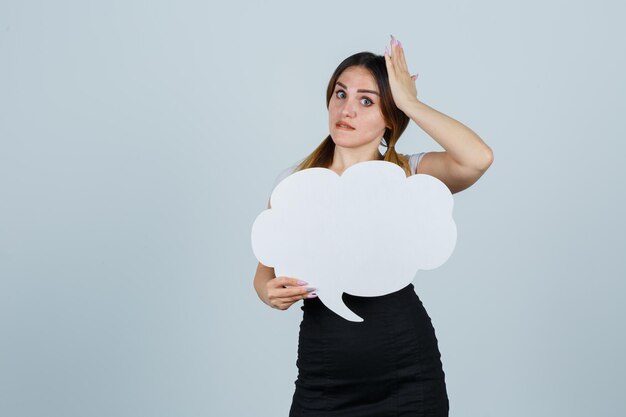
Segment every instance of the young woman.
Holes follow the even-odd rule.
[[[272,308],[286,310],[295,302],[303,300],[297,360],[298,373],[290,412],[291,416],[448,416],[449,404],[438,342],[430,318],[411,284],[397,292],[377,297],[362,297],[344,294],[343,298],[347,307],[363,318],[364,322],[349,322],[326,308],[304,281],[294,277],[276,277],[273,269],[259,263],[254,280],[254,286],[261,300]],[[358,53],[345,59],[333,73],[327,88],[330,133],[310,155],[280,175],[277,182],[292,172],[312,167],[326,167],[340,175],[353,164],[369,160],[383,160],[400,165],[408,175],[427,174],[442,180],[453,194],[468,188],[480,178],[493,161],[493,153],[477,134],[462,124],[419,101],[415,84],[416,76],[409,73],[401,43],[391,36],[391,54],[387,49],[384,57],[367,52]],[[444,152],[421,152],[409,156],[398,154],[394,148],[411,119],[444,148]],[[387,148],[383,156],[378,150],[380,144]]]

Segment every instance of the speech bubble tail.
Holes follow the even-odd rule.
[[[347,307],[343,301],[342,297],[342,293],[332,293],[328,295],[319,296],[320,299],[329,309],[348,321],[357,322],[362,322],[365,320],[357,315]]]

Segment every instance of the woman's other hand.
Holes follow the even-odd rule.
[[[264,300],[270,307],[282,310],[286,310],[294,303],[305,298],[313,298],[317,296],[314,292],[315,288],[306,287],[307,283],[298,279],[281,276],[267,281],[264,291]],[[292,286],[289,288],[285,288],[288,286]]]
[[[408,69],[405,58],[403,49],[401,43],[391,35],[391,56],[386,48],[385,52],[385,59],[390,87],[394,101],[397,107],[402,111],[408,104],[417,100],[417,91],[415,83],[418,74],[411,75]]]

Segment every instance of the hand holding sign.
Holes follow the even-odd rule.
[[[410,284],[419,269],[435,269],[449,258],[456,244],[456,226],[452,218],[453,199],[449,190],[441,181],[429,175],[419,174],[408,177],[398,165],[383,161],[366,161],[351,166],[340,176],[327,168],[311,168],[292,174],[277,185],[271,196],[271,208],[260,213],[252,227],[252,249],[258,260],[265,265],[274,267],[277,276],[296,277],[307,281],[310,287],[315,287],[319,298],[327,307],[347,320],[356,321],[364,320],[346,307],[342,299],[343,292],[359,296],[378,296],[392,293]]]

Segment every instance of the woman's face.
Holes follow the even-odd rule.
[[[355,148],[370,144],[375,143],[377,148],[385,131],[386,125],[381,111],[379,91],[375,80],[368,70],[354,66],[348,68],[339,76],[329,103],[329,123],[330,135],[337,146],[348,148]],[[348,123],[352,128],[337,125],[341,123]]]

